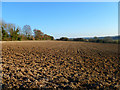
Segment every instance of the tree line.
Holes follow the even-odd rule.
[[[24,25],[22,29],[18,27],[14,26],[16,25],[3,23],[0,22],[0,40],[5,41],[15,41],[19,40],[17,41],[26,40],[54,40],[54,37],[43,33],[41,30],[36,29],[32,30],[30,26],[31,25]],[[118,38],[118,40],[114,40],[110,37],[105,37],[102,39],[101,39],[98,37],[91,38],[87,39],[83,38],[76,38],[70,39],[66,37],[61,37],[60,39],[56,39],[56,40],[61,41],[79,41],[88,42],[103,43],[120,43],[119,40]],[[119,37],[120,39],[120,36]]]
[[[16,25],[10,24],[2,23],[0,27],[1,27],[0,30],[1,34],[0,37],[1,35],[1,40],[4,41],[14,41],[19,40],[17,41],[26,40],[54,40],[54,37],[43,33],[41,30],[35,29],[34,28],[33,32],[30,26],[31,25],[24,25],[24,27],[22,29],[18,27],[14,26]]]
[[[88,39],[82,38],[76,38],[70,39],[66,37],[61,37],[60,39],[56,39],[56,40],[61,41],[76,41],[89,42],[102,43],[113,43],[117,44],[120,43],[119,40],[114,40],[110,37],[105,37],[102,39],[101,39],[97,37],[92,38]]]

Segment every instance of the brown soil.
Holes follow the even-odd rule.
[[[77,42],[63,42],[59,41],[33,42],[29,42],[25,41],[27,42],[6,42],[2,43],[2,54],[3,72],[2,85],[3,89],[10,88],[70,88],[87,88],[98,89],[102,88],[111,89],[118,89],[120,86],[119,70],[120,66],[119,67],[118,49],[118,45],[116,44],[108,44]]]

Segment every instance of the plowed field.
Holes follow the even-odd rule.
[[[27,42],[6,42],[2,43],[2,58],[3,68],[2,73],[3,71],[2,85],[3,89],[10,88],[70,88],[87,88],[98,89],[103,88],[109,89],[117,88],[117,90],[120,86],[119,70],[120,66],[119,67],[118,49],[118,45],[116,44],[112,44],[92,43],[83,42],[57,41],[45,41],[35,42],[37,41],[31,42],[33,41],[29,42],[25,41]]]

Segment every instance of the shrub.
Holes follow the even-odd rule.
[[[61,37],[60,40],[65,41],[67,41],[70,40],[66,37]]]

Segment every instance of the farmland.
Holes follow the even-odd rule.
[[[92,43],[81,42],[63,41],[32,41],[26,42],[28,41],[22,42],[23,41],[19,42],[3,42],[2,45],[2,54],[3,72],[2,85],[3,89],[8,88],[92,88],[96,89],[103,88],[111,88],[111,89],[115,88],[119,88],[120,82],[119,73],[118,69],[120,68],[119,66],[118,49],[118,45],[116,44],[112,44]]]

